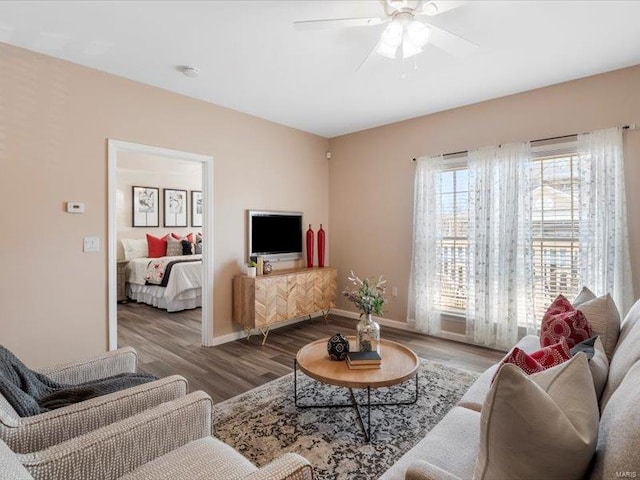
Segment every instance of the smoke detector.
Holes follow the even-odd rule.
[[[200,69],[196,67],[190,66],[182,66],[178,67],[179,72],[180,71],[186,76],[190,78],[194,78],[198,77],[200,73]]]

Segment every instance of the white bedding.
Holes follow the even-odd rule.
[[[127,284],[127,297],[139,303],[144,303],[154,307],[172,312],[176,312],[191,309],[197,308],[202,306],[201,288],[190,289],[183,292],[171,300],[169,300],[164,296],[165,288],[153,285],[149,285]]]
[[[126,270],[127,285],[127,295],[134,300],[167,310],[171,312],[201,306],[202,268],[202,262],[188,262],[174,264],[166,287],[162,287],[155,285],[146,285],[145,277],[148,265],[152,258],[133,258],[128,264]],[[194,259],[201,259],[201,255],[193,255]],[[176,259],[184,259],[184,257],[176,257]]]

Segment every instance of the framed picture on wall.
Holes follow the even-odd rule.
[[[164,227],[187,227],[187,190],[169,189],[163,189],[164,211]]]
[[[140,186],[132,186],[132,227],[159,227],[159,188]]]
[[[203,196],[201,191],[191,191],[191,227],[202,227],[203,223]]]

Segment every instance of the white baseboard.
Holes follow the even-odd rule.
[[[210,346],[215,346],[230,342],[244,338],[247,336],[247,332],[244,330],[240,330],[228,334],[219,336],[214,338]],[[309,316],[304,316],[296,318],[283,321],[278,323],[271,326],[270,330],[275,330],[279,328],[287,326],[304,321],[309,319]],[[316,318],[323,315],[322,312],[317,312],[310,315],[311,318]]]
[[[360,315],[358,313],[350,311],[339,309],[335,309],[335,308],[330,310],[330,313],[336,315],[346,317],[348,318],[359,319]]]
[[[372,316],[373,319],[381,325],[403,330],[413,332],[419,335],[432,336],[418,330],[410,324],[408,323],[382,317]],[[441,331],[437,337],[462,343],[470,344],[466,336],[466,335],[454,333],[453,332]],[[359,313],[340,309],[332,309],[331,313],[336,315],[355,319],[359,319],[360,317]]]
[[[209,346],[215,346],[230,342],[244,338],[247,335],[245,331],[237,331],[225,335],[214,337],[213,340]]]
[[[405,322],[390,319],[382,317],[372,316],[373,319],[381,325],[387,326],[399,329],[417,332],[413,327]],[[340,316],[356,319],[360,319],[360,314],[356,312],[339,309],[331,309],[330,313]]]
[[[454,342],[464,343],[469,345],[473,345],[473,344],[469,342],[469,340],[467,336],[463,334],[454,333],[452,332],[442,331],[441,330],[440,335],[436,335],[440,338],[443,338],[449,340],[456,341]]]
[[[381,325],[412,332],[421,335],[428,335],[421,332],[408,323],[382,317],[373,316],[373,319]],[[212,344],[209,346],[215,346],[241,339],[247,337],[247,332],[243,330],[239,330],[222,336],[214,337]],[[467,337],[463,335],[444,331],[437,337],[464,343],[468,343]],[[336,308],[330,310],[330,313],[336,315],[357,320],[360,318],[360,313]],[[309,316],[305,316],[280,322],[272,326],[271,331],[276,329],[308,320]],[[322,312],[316,312],[310,316],[315,318],[322,316]]]

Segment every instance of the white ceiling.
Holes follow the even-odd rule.
[[[408,60],[407,78],[402,80],[400,62],[374,56],[356,73],[356,68],[376,43],[383,26],[301,31],[293,29],[292,21],[381,15],[383,9],[378,1],[204,1],[0,2],[0,41],[9,43],[224,106],[327,137],[335,136],[640,63],[640,1],[470,1],[467,5],[431,18],[433,24],[477,42],[481,47],[471,56],[460,60],[430,45],[417,59],[418,70],[413,72],[413,62]],[[197,79],[188,79],[175,69],[180,65],[195,65],[203,72]]]

